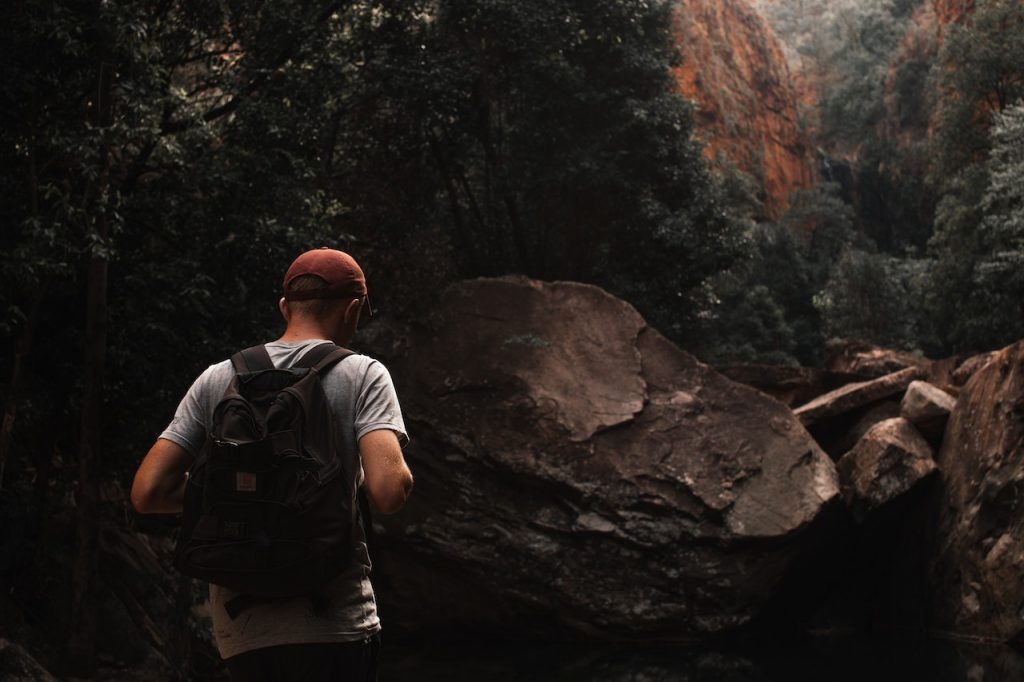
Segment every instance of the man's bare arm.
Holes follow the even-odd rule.
[[[359,449],[365,476],[364,484],[370,504],[374,510],[384,514],[390,514],[398,511],[404,504],[413,486],[413,477],[403,457],[397,436],[393,431],[384,429],[368,432],[358,441]]]
[[[187,471],[193,460],[192,454],[173,441],[161,438],[156,441],[143,460],[135,476],[131,490],[131,501],[135,509],[141,513],[178,513],[182,510]]]

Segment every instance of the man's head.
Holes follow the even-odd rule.
[[[322,247],[304,253],[294,260],[285,275],[283,285],[284,295],[279,302],[279,307],[291,331],[301,334],[313,333],[314,329],[319,328],[320,334],[342,345],[347,344],[354,333],[358,322],[360,310],[367,301],[367,290],[363,271],[353,258],[342,251]]]

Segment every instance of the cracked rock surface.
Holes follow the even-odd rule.
[[[380,585],[381,615],[390,626],[436,633],[474,629],[611,638],[688,639],[723,632],[749,622],[773,594],[793,563],[810,550],[808,528],[839,495],[835,467],[786,406],[756,390],[730,381],[675,346],[646,324],[632,307],[595,287],[572,283],[542,283],[519,277],[464,281],[445,290],[428,320],[393,343],[390,366],[414,443],[405,452],[416,479],[416,489],[401,513],[375,519],[375,580]]]
[[[895,417],[879,422],[869,429],[856,445],[837,462],[843,498],[857,520],[862,520],[870,512],[905,494],[935,472],[936,468],[931,447],[910,421],[901,417]]]
[[[938,459],[942,482],[936,545],[931,567],[936,606],[935,627],[965,636],[1024,644],[1024,457],[1024,340],[1000,350],[971,376],[961,392],[949,420]]]

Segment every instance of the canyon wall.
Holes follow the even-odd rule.
[[[795,190],[811,187],[815,181],[811,144],[798,122],[800,98],[777,38],[759,14],[744,0],[680,0],[676,10],[675,31],[683,62],[674,71],[681,92],[697,104],[696,119],[699,133],[707,143],[706,154],[710,159],[720,155],[754,178],[758,184],[767,217],[778,218],[787,207],[789,194]]]

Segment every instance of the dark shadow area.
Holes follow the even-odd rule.
[[[412,640],[384,643],[379,682],[415,679],[423,682],[444,681],[539,682],[570,680],[591,680],[597,682],[808,682],[826,680],[837,682],[906,682],[919,679],[934,682],[1000,682],[1024,679],[1024,658],[1006,646],[971,646],[936,640],[851,637],[810,638],[781,645],[753,645],[710,648],[627,645],[587,645],[504,641],[444,640]]]

